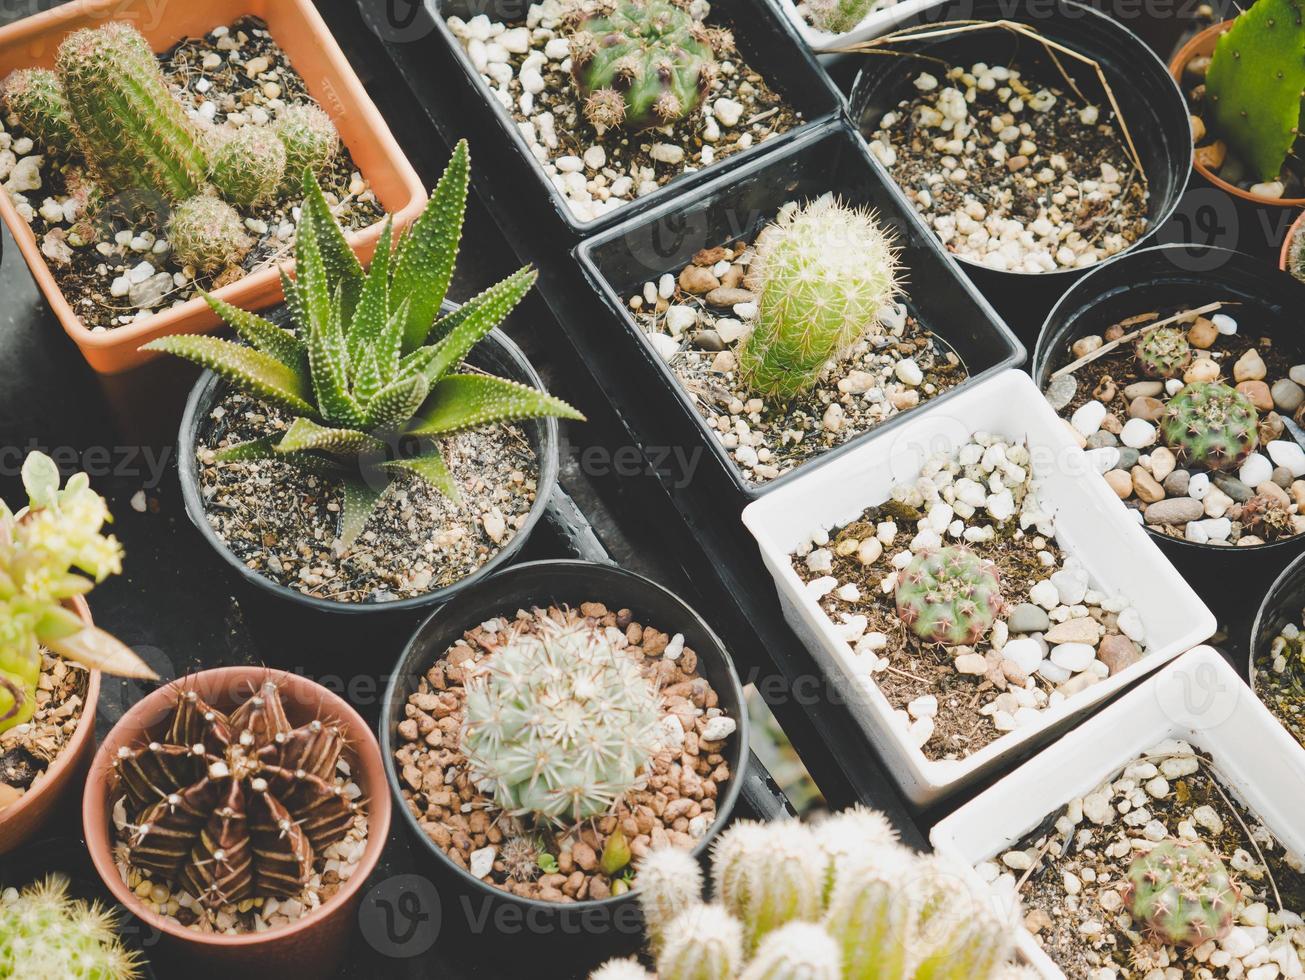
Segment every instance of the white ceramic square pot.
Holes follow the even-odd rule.
[[[936,850],[969,868],[989,860],[1018,844],[1048,816],[1112,779],[1151,747],[1170,739],[1182,740],[1212,758],[1224,786],[1270,830],[1290,853],[1305,854],[1305,753],[1249,691],[1243,681],[1215,650],[1202,646],[1191,651],[935,826],[930,840]],[[1021,931],[1020,950],[1044,978],[1065,977],[1029,933]],[[972,884],[986,889],[976,872]]]
[[[887,0],[878,4],[857,26],[846,32],[836,34],[816,28],[807,21],[798,10],[799,0],[776,0],[777,4],[809,46],[817,53],[836,52],[858,43],[887,34],[904,22],[929,9],[943,4],[946,0]]]
[[[920,806],[931,804],[996,771],[1068,729],[1084,713],[1212,635],[1216,620],[1096,473],[1066,428],[1025,373],[1010,370],[964,391],[939,406],[922,408],[910,421],[825,464],[814,464],[792,482],[749,506],[742,514],[776,583],[783,613],[821,666],[841,687],[848,704],[909,799]],[[1056,539],[1063,552],[1077,558],[1088,572],[1093,589],[1128,600],[1142,617],[1148,653],[1136,663],[1046,709],[1038,720],[1010,731],[963,760],[929,760],[845,640],[792,567],[790,555],[816,532],[845,525],[889,498],[892,485],[914,478],[927,456],[964,445],[977,430],[1027,442],[1043,504],[1055,512]]]

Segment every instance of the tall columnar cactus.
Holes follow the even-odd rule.
[[[286,179],[288,155],[286,145],[269,127],[246,126],[222,141],[213,153],[210,179],[224,198],[232,204],[241,207],[248,207],[276,199]],[[302,178],[303,167],[296,173]]]
[[[118,915],[99,904],[69,898],[67,879],[51,876],[22,890],[8,889],[0,893],[0,977],[25,978],[59,978],[63,980],[135,980],[142,975],[140,955],[123,947],[118,935]]]
[[[816,841],[825,855],[826,867],[825,902],[829,901],[840,877],[868,866],[887,870],[900,867],[911,859],[910,852],[900,845],[898,833],[881,813],[858,805],[826,818],[814,827]]]
[[[0,89],[0,97],[6,112],[14,117],[23,131],[42,143],[48,150],[62,154],[70,152],[76,143],[71,114],[58,75],[47,69],[20,69],[8,76]]]
[[[1239,892],[1221,859],[1203,842],[1172,839],[1160,843],[1132,863],[1124,889],[1124,897],[1137,924],[1145,928],[1151,937],[1162,943],[1195,947],[1226,935],[1232,923]]]
[[[643,915],[650,948],[655,955],[660,951],[666,930],[672,921],[685,910],[699,905],[703,882],[701,870],[696,859],[690,853],[678,848],[662,848],[650,853],[638,866],[638,898]]]
[[[918,876],[908,883],[910,897],[915,904],[909,943],[913,954],[910,976],[920,980],[968,980],[972,977],[989,977],[999,972],[1013,953],[1012,925],[997,914],[987,893],[973,891],[962,870],[952,866],[943,858],[932,856],[920,859]]]
[[[766,825],[740,820],[719,837],[713,848],[713,885],[716,899],[744,923],[747,947],[751,950],[770,932],[791,921],[817,919],[822,912],[825,880],[825,856],[810,828],[795,824],[787,825],[782,834],[772,833]]]
[[[498,805],[511,815],[532,815],[562,824],[580,821],[605,812],[644,776],[660,741],[661,698],[630,651],[615,647],[603,629],[582,622],[563,627],[544,619],[539,634],[520,634],[495,652],[466,684],[466,702],[461,747],[478,785],[490,792]]]
[[[1147,377],[1166,379],[1181,377],[1192,360],[1192,351],[1185,332],[1177,327],[1162,327],[1148,333],[1137,340],[1134,346],[1135,357],[1139,367]]]
[[[788,399],[815,385],[828,363],[843,356],[854,343],[876,326],[881,313],[899,291],[898,260],[892,238],[869,211],[844,206],[831,196],[824,196],[801,208],[786,211],[758,236],[747,282],[759,299],[755,330],[739,350],[739,367],[744,383],[760,394]]]
[[[737,977],[744,963],[742,925],[722,906],[698,904],[683,910],[665,929],[665,940],[656,959],[659,980],[713,980],[718,977]]]
[[[89,592],[95,584],[121,571],[121,548],[117,540],[100,532],[110,518],[105,501],[90,488],[86,474],[76,474],[60,489],[60,473],[51,458],[35,452],[25,460],[21,473],[29,504],[16,515],[0,500],[0,733],[29,720],[35,711],[43,648],[85,666],[125,676],[147,679],[156,676],[132,651],[105,631],[88,625],[63,602]]]
[[[298,187],[306,169],[320,177],[341,149],[340,137],[329,115],[317,105],[308,103],[289,106],[280,113],[274,124],[274,131],[286,150],[285,178],[287,191]]]
[[[852,864],[842,876],[831,898],[824,925],[838,943],[847,976],[862,980],[901,980],[909,975],[911,951],[905,940],[911,935],[915,908],[902,886],[911,880],[897,869],[895,873],[885,873],[875,867]]]
[[[1195,382],[1186,386],[1170,400],[1160,426],[1165,443],[1174,450],[1183,465],[1200,464],[1216,470],[1231,470],[1258,447],[1258,419],[1253,403],[1240,392],[1219,382]]]
[[[192,266],[200,273],[212,273],[240,263],[255,245],[238,213],[229,203],[214,197],[200,196],[186,200],[177,206],[168,222],[168,237],[176,260],[182,264]]]
[[[877,4],[879,0],[807,0],[805,8],[810,21],[815,28],[831,33],[840,34],[851,30],[859,25]]]
[[[1305,92],[1305,20],[1299,0],[1259,0],[1240,14],[1232,28],[1218,40],[1206,78],[1206,122],[1213,133],[1222,138],[1259,180],[1276,180],[1290,151],[1300,134],[1301,100]]]
[[[70,35],[58,48],[57,69],[78,138],[78,146],[104,185],[117,191],[136,186],[175,204],[202,193],[210,168],[200,132],[165,81],[158,61],[145,38],[130,24],[112,22],[102,27],[80,30]]]
[[[752,961],[740,976],[740,980],[842,980],[843,974],[839,949],[833,938],[818,924],[793,921],[765,937]]]
[[[954,545],[920,553],[900,572],[895,594],[897,615],[918,637],[925,641],[953,646],[974,644],[984,636],[1006,606],[1001,592],[999,572],[993,563],[982,559],[967,548]]]
[[[708,28],[673,0],[613,0],[587,12],[577,12],[571,19],[574,29],[570,36],[572,73],[586,119],[598,129],[621,126],[634,130],[671,124],[687,116],[701,104],[717,74],[716,54],[724,54],[733,45],[728,33]]]
[[[519,302],[534,282],[535,272],[526,267],[444,317],[437,316],[452,275],[465,209],[470,171],[466,142],[459,144],[423,215],[396,244],[387,221],[369,272],[364,272],[311,173],[306,174],[302,215],[297,234],[296,279],[282,281],[297,328],[295,333],[208,296],[209,304],[250,346],[207,336],[172,336],[151,342],[145,349],[173,353],[210,368],[237,387],[294,417],[289,429],[217,453],[220,462],[276,457],[337,479],[344,491],[340,543],[347,548],[355,542],[393,477],[406,474],[424,481],[453,500],[459,500],[457,483],[444,462],[438,440],[468,429],[515,420],[545,417],[584,418],[569,405],[529,386],[487,375],[458,371],[465,357]]]

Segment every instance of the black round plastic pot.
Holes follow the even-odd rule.
[[[1171,307],[1193,308],[1220,300],[1239,304],[1229,310],[1243,329],[1268,338],[1287,349],[1300,351],[1305,362],[1305,337],[1300,330],[1300,311],[1305,308],[1305,285],[1280,270],[1241,253],[1211,247],[1167,245],[1134,251],[1095,269],[1074,286],[1052,310],[1037,341],[1032,370],[1034,381],[1044,390],[1053,372],[1069,361],[1071,344],[1082,336],[1102,333],[1108,326],[1138,313]],[[1146,529],[1234,636],[1245,636],[1244,626],[1264,590],[1286,565],[1305,550],[1305,534],[1257,546],[1233,547],[1194,543]]]
[[[727,650],[708,624],[690,607],[663,586],[613,565],[576,561],[544,561],[515,565],[456,597],[435,612],[416,631],[390,679],[379,734],[387,775],[400,817],[414,836],[419,859],[439,888],[445,931],[461,933],[512,972],[513,977],[550,975],[539,963],[576,963],[582,949],[585,961],[595,967],[607,957],[633,951],[639,946],[643,922],[633,893],[596,901],[559,903],[523,898],[486,884],[452,861],[421,827],[404,798],[395,758],[398,724],[404,719],[407,700],[428,670],[468,629],[498,616],[513,616],[520,609],[601,601],[610,609],[630,608],[636,620],[671,634],[681,633],[698,656],[699,670],[717,692],[720,706],[739,726],[727,745],[726,759],[733,774],[716,801],[717,818],[692,853],[701,858],[713,838],[727,822],[741,792],[749,745],[748,719],[741,684]]]
[[[539,469],[536,497],[525,524],[503,548],[484,565],[458,582],[426,594],[387,602],[347,603],[314,597],[268,579],[247,567],[224,543],[209,524],[200,493],[196,449],[211,412],[228,390],[227,383],[209,371],[198,380],[188,399],[180,427],[178,450],[178,467],[186,513],[206,541],[239,576],[258,593],[273,600],[282,613],[290,609],[348,617],[374,617],[378,615],[411,612],[435,606],[476,585],[513,560],[543,516],[556,485],[559,466],[559,426],[554,418],[522,422],[535,452]],[[501,377],[542,389],[543,382],[519,348],[502,332],[495,330],[470,352],[466,363]]]
[[[1256,691],[1256,659],[1267,653],[1273,641],[1289,623],[1300,627],[1302,612],[1305,607],[1305,555],[1300,555],[1284,569],[1269,589],[1260,606],[1248,634],[1249,638],[1247,672],[1248,683],[1252,690]]]
[[[1141,39],[1121,23],[1085,5],[1069,0],[1043,0],[1015,5],[999,0],[952,0],[947,6],[929,11],[927,19],[935,31],[954,20],[1010,20],[1028,24],[1041,35],[1097,62],[1110,84],[1133,139],[1149,184],[1148,231],[1133,248],[1145,243],[1173,213],[1186,189],[1191,170],[1193,149],[1187,105],[1164,64]],[[851,118],[863,135],[874,130],[883,115],[917,93],[912,82],[923,69],[937,73],[943,68],[923,57],[942,59],[948,66],[1019,63],[1026,73],[1036,69],[1036,78],[1064,83],[1040,43],[1007,30],[990,29],[930,38],[893,46],[894,51],[915,53],[924,57],[868,55],[852,89]],[[1029,347],[1048,310],[1087,270],[1069,269],[1040,273],[998,271],[957,256],[965,271]],[[1110,106],[1092,67],[1060,54],[1059,60],[1088,98],[1098,98],[1103,111]]]

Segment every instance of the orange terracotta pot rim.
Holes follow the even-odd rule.
[[[1195,56],[1211,53],[1219,36],[1231,28],[1235,20],[1227,20],[1204,29],[1188,41],[1174,56],[1170,63],[1171,75],[1181,88],[1183,72],[1186,66]],[[1232,196],[1258,205],[1288,208],[1305,206],[1305,198],[1268,198],[1253,194],[1223,179],[1194,158],[1193,163],[1195,169],[1208,181]]]
[[[1301,212],[1289,228],[1283,243],[1280,254],[1279,266],[1282,271],[1289,271],[1289,258],[1292,245],[1297,236],[1305,230],[1305,211]]]
[[[388,841],[392,807],[377,739],[363,718],[346,701],[310,679],[281,670],[251,666],[231,666],[200,671],[158,688],[129,708],[102,743],[93,760],[83,796],[83,832],[94,866],[115,900],[150,927],[188,944],[227,949],[247,948],[280,941],[330,923],[332,912],[350,903],[376,867]],[[305,705],[315,705],[315,715],[329,716],[342,722],[349,736],[346,754],[367,800],[368,835],[366,848],[356,869],[335,894],[313,912],[292,923],[259,932],[232,935],[199,932],[163,918],[144,905],[120,875],[112,853],[109,771],[118,747],[138,741],[143,731],[160,722],[173,704],[178,684],[183,682],[202,689],[215,684],[220,691],[234,691],[237,687],[269,679],[275,680],[290,695],[286,707],[292,723]],[[366,772],[366,786],[358,779]]]
[[[89,740],[93,740],[97,706],[101,683],[101,672],[90,669],[85,700],[80,718],[72,736],[42,775],[35,791],[30,790],[15,803],[0,811],[0,831],[10,822],[15,822],[27,808],[36,805],[36,801],[57,782],[57,777],[68,767],[74,765],[84,744]],[[80,616],[88,627],[93,624],[89,607],[83,596],[75,596],[65,603]]]

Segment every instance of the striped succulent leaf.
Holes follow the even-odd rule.
[[[409,472],[428,483],[455,503],[459,503],[461,499],[456,483],[438,448],[430,447],[425,453],[414,457],[391,460],[381,465],[390,472]]]
[[[304,417],[296,418],[276,445],[275,450],[278,454],[318,451],[344,456],[368,454],[379,455],[386,451],[386,443],[360,430],[326,427]]]
[[[177,335],[157,339],[144,346],[145,350],[166,352],[185,358],[213,371],[256,398],[298,414],[312,416],[318,413],[312,401],[311,386],[308,379],[269,354],[252,348],[217,338],[198,335]]]
[[[202,294],[210,307],[221,319],[233,328],[242,339],[259,350],[270,355],[302,375],[306,376],[308,368],[307,349],[301,340],[293,333],[262,317],[229,304],[206,292]]]
[[[422,371],[432,383],[438,382],[451,370],[457,367],[480,340],[502,321],[530,290],[537,278],[537,273],[531,267],[525,267],[477,296],[465,305],[472,308],[437,345],[435,355]]]
[[[354,544],[378,505],[388,485],[388,475],[382,474],[377,480],[371,481],[356,475],[350,475],[343,480],[343,505],[341,518],[340,535],[341,541],[345,548],[350,548]]]
[[[454,374],[443,379],[436,386],[407,431],[410,435],[431,437],[445,435],[494,423],[551,416],[582,421],[583,416],[570,405],[543,392],[519,383],[486,375]]]
[[[430,391],[430,383],[421,374],[411,377],[394,381],[379,392],[368,404],[366,424],[370,429],[386,431],[397,430],[410,421],[425,401]]]

